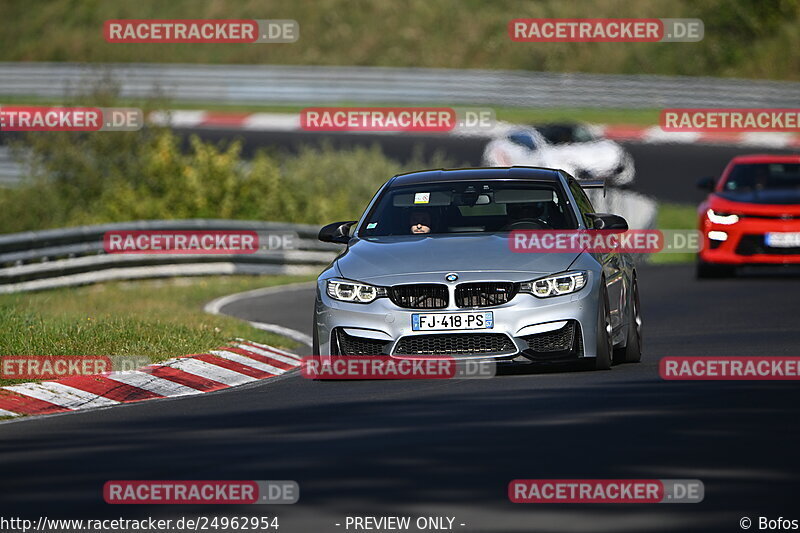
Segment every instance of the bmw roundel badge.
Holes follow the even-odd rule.
[[[454,282],[459,279],[458,278],[459,276],[455,273],[450,273],[445,276],[446,281],[450,282]]]

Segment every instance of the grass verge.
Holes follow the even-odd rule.
[[[537,124],[555,122],[584,122],[596,124],[655,125],[659,123],[660,109],[567,108],[529,108],[523,107],[497,106],[492,108],[497,119],[514,123],[528,123]],[[316,102],[309,101],[307,105],[251,104],[228,105],[218,102],[169,102],[169,110],[199,110],[238,113],[298,113],[306,107],[321,105]],[[2,96],[1,103],[8,105],[47,105],[54,106],[75,104],[71,100],[59,98],[41,98],[29,96]],[[119,99],[115,105],[119,107],[143,107],[142,100]],[[338,102],[326,103],[322,107],[364,107],[364,102]],[[381,103],[380,107],[405,107],[409,104]],[[417,104],[413,107],[443,107],[440,103]],[[448,107],[475,107],[470,105],[455,104]]]
[[[658,208],[657,223],[657,229],[663,230],[678,229],[684,230],[689,229],[695,229],[697,226],[697,210],[696,206],[684,204],[666,203],[661,203]],[[650,264],[685,264],[694,262],[696,254],[689,252],[683,252],[679,253],[654,253],[650,259]]]
[[[238,337],[286,348],[294,348],[295,342],[277,335],[254,329],[242,321],[231,317],[209,315],[203,311],[203,305],[212,299],[232,293],[314,279],[314,276],[275,276],[221,277],[113,282],[81,287],[0,296],[0,351],[1,355],[107,355],[144,356],[155,362],[179,355],[201,353],[218,347]],[[0,380],[0,386],[30,380]]]

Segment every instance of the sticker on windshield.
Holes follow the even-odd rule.
[[[425,204],[429,203],[430,199],[430,195],[429,191],[424,193],[415,193],[414,199],[414,203],[417,204]]]
[[[372,222],[367,225],[366,229],[372,229],[376,227],[377,225],[377,223]]]

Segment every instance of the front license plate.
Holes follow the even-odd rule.
[[[493,312],[477,312],[474,313],[412,314],[412,331],[445,330],[460,330],[493,329]]]
[[[800,232],[784,232],[780,233],[767,233],[765,241],[768,246],[778,248],[789,248],[800,247]]]

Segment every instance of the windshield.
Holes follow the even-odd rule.
[[[795,189],[800,188],[800,164],[794,163],[765,163],[763,164],[740,164],[735,166],[724,185],[723,190],[728,192],[772,189]]]
[[[502,232],[520,229],[577,229],[576,220],[568,206],[563,192],[558,184],[533,182],[482,182],[471,181],[423,184],[392,188],[385,192],[368,215],[360,232],[363,237],[398,235]]]
[[[552,144],[558,144],[581,143],[590,142],[598,140],[589,129],[579,124],[569,125],[549,124],[537,127],[538,131]]]

